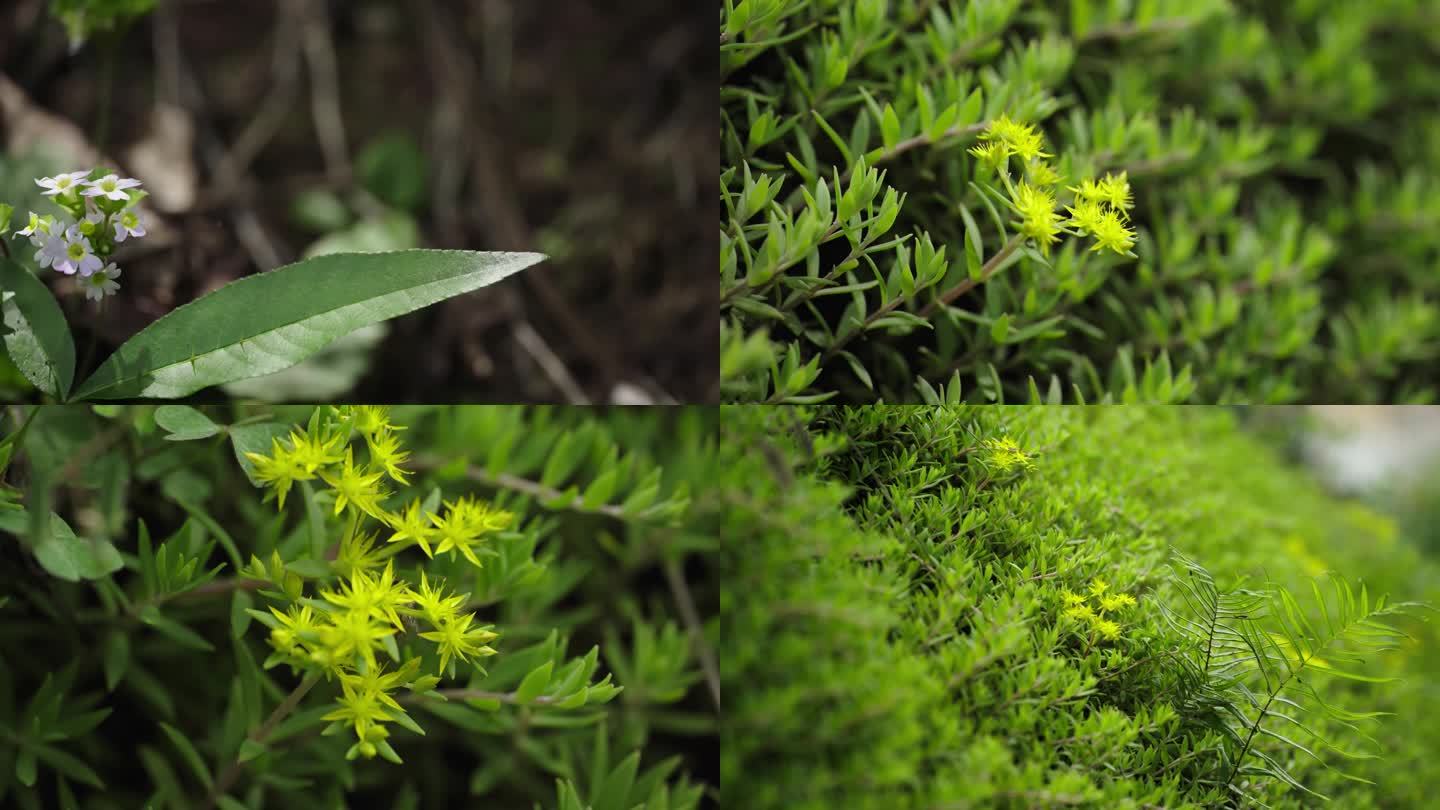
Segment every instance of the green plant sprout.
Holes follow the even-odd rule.
[[[181,398],[204,388],[283,371],[353,331],[498,282],[547,258],[536,253],[411,250],[364,254],[332,253],[235,281],[165,315],[133,336],[77,385],[75,344],[64,315],[47,285],[15,261],[5,240],[14,208],[3,204],[0,219],[0,290],[3,294],[4,350],[27,380],[43,394],[58,401]],[[110,258],[121,243],[147,235],[147,224],[137,205],[146,196],[138,181],[99,169],[63,173],[35,180],[60,210],[58,214],[30,214],[26,227],[15,232],[36,248],[35,263],[75,279],[90,300],[100,301],[119,292],[121,270]]]

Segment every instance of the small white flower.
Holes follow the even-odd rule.
[[[53,269],[71,276],[78,271],[82,277],[87,277],[102,269],[103,262],[93,253],[90,242],[81,232],[78,225],[72,225],[65,233],[64,255],[55,264]]]
[[[116,279],[121,275],[121,271],[114,263],[110,263],[101,270],[90,275],[81,282],[88,300],[102,301],[106,296],[116,293],[120,287]]]
[[[114,219],[115,241],[122,242],[131,237],[144,237],[147,233],[144,222],[139,213],[133,210],[126,210]]]
[[[76,172],[62,173],[53,177],[40,178],[35,181],[40,187],[47,189],[42,193],[47,196],[54,196],[68,193],[75,190],[82,185],[89,172],[78,171]]]
[[[15,232],[19,235],[28,237],[33,245],[37,247],[43,247],[50,236],[50,229],[53,221],[51,217],[47,216],[42,217],[30,211],[28,224],[26,228]]]
[[[43,239],[38,245],[39,249],[34,257],[42,269],[54,268],[63,272],[68,272],[60,269],[59,265],[65,260],[67,242],[61,234],[43,234]],[[32,243],[36,237],[32,235]]]
[[[103,196],[111,200],[121,201],[130,200],[130,195],[124,190],[142,185],[139,181],[127,178],[123,179],[113,173],[98,180],[87,182],[85,190],[80,193],[87,197],[96,197]]]

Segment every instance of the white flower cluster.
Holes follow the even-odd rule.
[[[110,174],[91,179],[99,172],[78,171],[37,179],[37,183],[64,213],[58,216],[30,214],[27,227],[15,233],[27,237],[38,249],[35,258],[42,268],[51,268],[66,275],[77,276],[89,299],[99,301],[118,290],[121,271],[109,258],[118,244],[130,238],[146,236],[145,223],[135,206],[146,195],[139,181]]]

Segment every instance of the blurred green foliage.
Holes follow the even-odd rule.
[[[1440,566],[1400,536],[1395,522],[1363,505],[1336,500],[1220,408],[971,406],[730,407],[721,411],[726,474],[703,497],[724,507],[727,531],[722,570],[722,674],[729,700],[722,726],[722,793],[751,808],[1020,808],[1066,806],[1120,808],[1316,807],[1320,800],[1272,775],[1277,769],[1343,808],[1429,807],[1440,784],[1439,732],[1431,720],[1440,706],[1440,632],[1412,616],[1394,622],[1412,636],[1392,652],[1365,654],[1356,674],[1395,682],[1367,683],[1336,674],[1364,644],[1299,642],[1310,665],[1298,678],[1329,705],[1266,701],[1276,684],[1219,643],[1212,652],[1176,616],[1196,616],[1196,570],[1171,555],[1174,548],[1213,573],[1217,589],[1279,587],[1295,595],[1294,613],[1272,601],[1264,614],[1242,611],[1227,622],[1256,621],[1251,641],[1270,645],[1267,674],[1296,662],[1287,624],[1325,635],[1345,610],[1328,594],[1324,612],[1308,583],[1332,571],[1378,595],[1440,603]],[[1232,733],[1262,714],[1266,717],[1250,748]],[[1239,682],[1217,695],[1214,674],[1226,666]],[[1200,663],[1212,673],[1207,687],[1195,680]],[[1392,712],[1378,719],[1345,713]]]

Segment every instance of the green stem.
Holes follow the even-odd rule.
[[[311,674],[306,676],[290,695],[275,709],[260,728],[248,735],[247,739],[261,745],[274,730],[298,705],[303,698],[315,685],[319,679],[318,675]],[[239,776],[244,764],[237,757],[218,778],[202,806],[206,810],[210,810],[215,804],[220,796],[225,794],[233,785]]]

